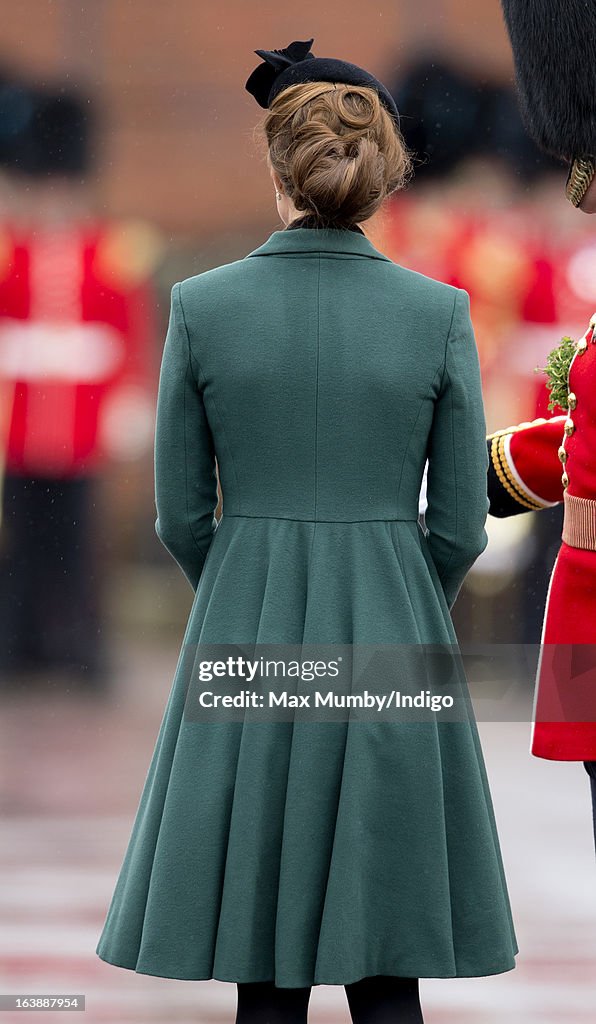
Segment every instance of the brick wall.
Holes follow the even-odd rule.
[[[381,0],[369,5],[353,0],[326,0],[325,5],[303,0],[299,16],[284,10],[276,0],[222,0],[218,3],[196,0],[86,0],[19,0],[0,24],[0,65],[43,81],[79,81],[96,101],[100,124],[97,151],[97,202],[111,215],[139,215],[154,220],[167,234],[189,239],[232,238],[278,227],[272,189],[263,160],[253,144],[252,131],[262,112],[243,85],[258,60],[253,49],[281,47],[293,39],[315,37],[314,53],[344,56],[373,70],[391,86],[401,63],[421,45],[434,43],[450,50],[488,76],[510,76],[510,53],[497,0]]]

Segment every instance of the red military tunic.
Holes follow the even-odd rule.
[[[0,451],[6,472],[21,476],[68,478],[97,472],[110,451],[106,449],[104,428],[107,409],[113,407],[116,393],[150,394],[155,372],[152,356],[154,298],[148,263],[141,249],[151,241],[137,224],[130,222],[101,223],[90,220],[64,224],[0,225]]]
[[[596,408],[593,395],[596,372],[596,315],[578,346],[569,371],[568,414],[510,428],[488,437],[491,464],[488,481],[492,515],[504,516],[565,501],[565,516],[561,547],[554,566],[547,599],[536,690],[531,750],[535,756],[556,760],[596,760]]]
[[[564,489],[565,515],[561,547],[552,575],[544,624],[532,740],[532,752],[537,756],[558,760],[596,760],[596,556],[596,403],[593,396],[596,377],[596,316],[579,345],[569,371],[568,417],[557,455]]]

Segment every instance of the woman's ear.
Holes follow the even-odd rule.
[[[273,167],[270,158],[269,151],[267,154],[267,164],[271,178],[275,187],[276,191],[283,191],[281,185],[281,180],[279,176]]]
[[[277,191],[281,191],[281,181],[278,174],[270,164],[270,174],[275,187]]]

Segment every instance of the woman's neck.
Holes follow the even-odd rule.
[[[311,214],[303,214],[294,219],[286,226],[285,230],[288,230],[296,228],[316,228],[320,227],[316,220],[315,216]],[[356,223],[342,229],[355,231],[359,233],[364,234],[363,230]]]

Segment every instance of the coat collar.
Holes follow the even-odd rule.
[[[366,235],[348,229],[328,228],[298,228],[290,230],[275,230],[262,245],[247,254],[247,257],[287,254],[294,255],[306,254],[335,253],[360,256],[392,262],[389,258],[375,248]]]

